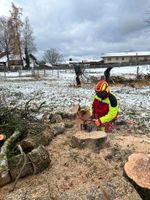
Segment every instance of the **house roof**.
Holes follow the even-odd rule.
[[[119,57],[134,56],[150,56],[150,51],[144,51],[142,52],[128,52],[114,53],[107,53],[101,56],[102,58],[109,57]]]
[[[49,63],[45,63],[45,66],[50,67],[52,67],[52,64]]]
[[[99,59],[95,60],[97,59],[89,59],[77,61],[65,61],[65,64],[86,64],[95,63],[99,63],[104,59],[101,58]]]

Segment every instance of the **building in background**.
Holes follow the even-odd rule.
[[[103,60],[104,64],[112,64],[119,63],[117,64],[125,63],[130,63],[128,64],[136,63],[134,64],[145,62],[145,63],[148,62],[150,63],[150,51],[144,51],[142,52],[129,52],[113,53],[107,53],[102,55],[101,57]]]

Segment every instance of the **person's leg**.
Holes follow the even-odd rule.
[[[80,79],[78,75],[76,78],[76,82],[78,86],[81,85]]]

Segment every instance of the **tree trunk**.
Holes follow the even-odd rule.
[[[51,162],[48,151],[47,151],[45,147],[41,145],[42,146],[40,146],[36,149],[33,150],[29,153],[27,155],[30,160],[30,161],[32,164],[33,169],[34,173],[35,174],[36,174],[42,171],[49,166],[50,162]]]
[[[72,147],[83,148],[89,148],[94,150],[103,148],[104,145],[107,139],[107,133],[102,131],[96,131],[90,132],[80,131],[76,133],[72,138],[71,143]]]
[[[22,177],[24,177],[31,174],[36,174],[41,172],[46,168],[48,167],[51,161],[47,149],[43,146],[41,145],[37,148],[32,150],[30,153],[26,154],[23,151],[23,154],[21,154],[11,157],[8,162],[7,169],[9,168],[9,173],[7,172],[5,168],[5,175],[3,170],[3,173],[1,177],[0,175],[0,187],[1,187],[15,180],[15,181]],[[7,160],[6,158],[5,160]]]
[[[8,170],[8,165],[7,154],[9,150],[12,145],[16,140],[17,139],[20,137],[21,133],[19,131],[15,131],[12,136],[7,139],[1,148],[0,155],[0,177],[2,177],[7,176],[9,169]]]

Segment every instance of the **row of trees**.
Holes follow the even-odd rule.
[[[10,54],[13,59],[19,59],[22,61],[22,65],[23,65],[22,56],[22,54],[25,54],[25,58],[27,66],[29,67],[29,54],[36,50],[36,46],[34,41],[33,32],[28,18],[27,16],[23,22],[21,18],[22,16],[22,8],[18,7],[17,8],[13,2],[12,5],[10,12],[10,16],[8,17],[4,16],[0,16],[0,50],[6,52],[8,62],[10,59]]]

